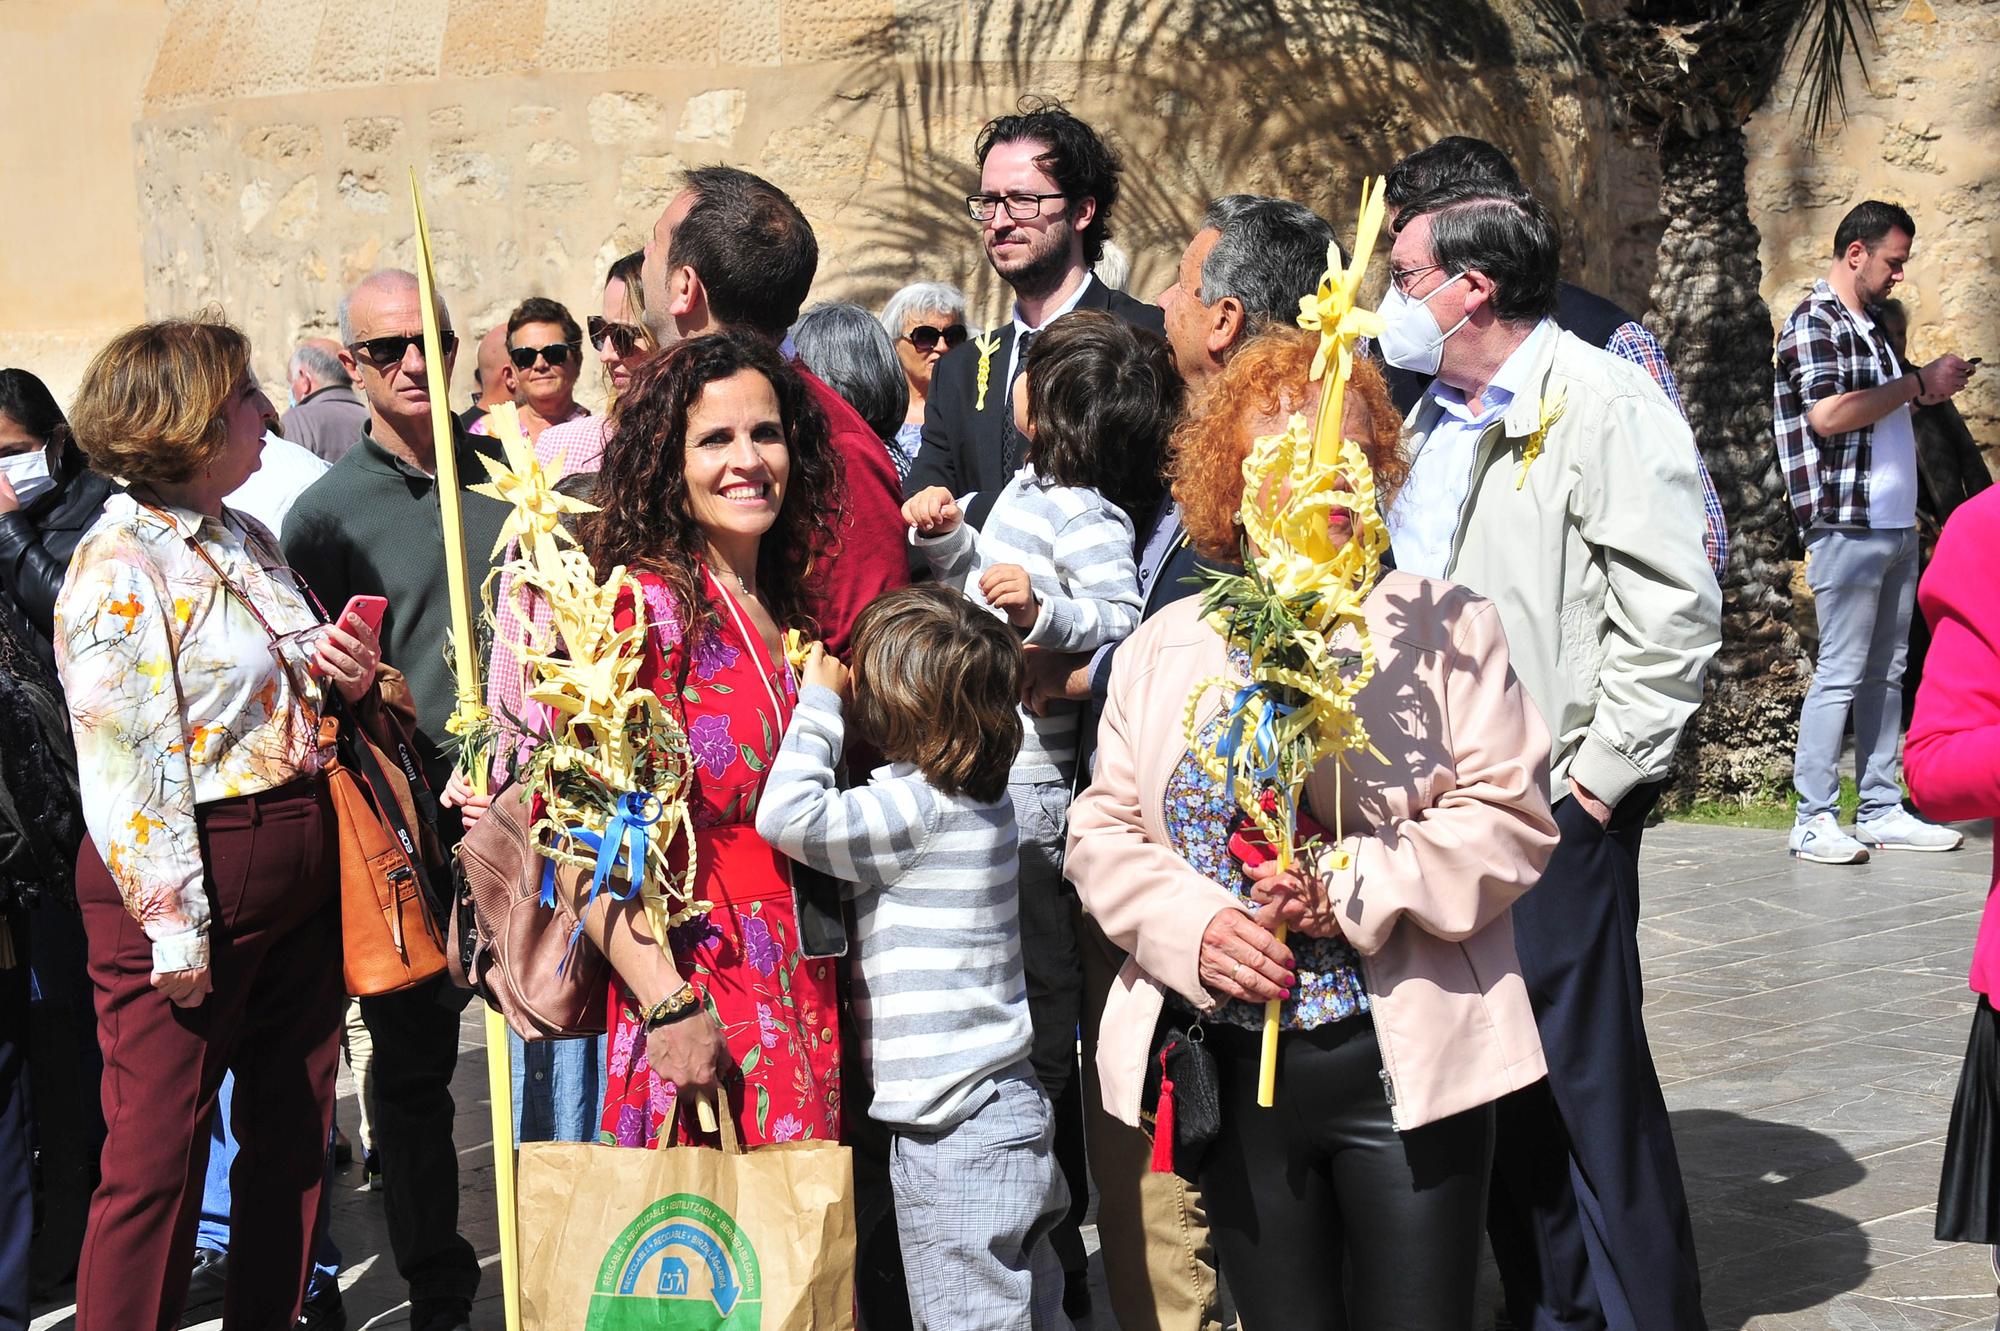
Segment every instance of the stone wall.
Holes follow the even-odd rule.
[[[0,178],[6,199],[0,206],[0,365],[22,365],[42,374],[66,402],[89,357],[108,336],[144,317],[148,300],[138,251],[142,230],[131,150],[133,122],[139,113],[139,95],[160,46],[168,15],[160,0],[10,0],[0,7],[0,50],[6,54],[5,77],[0,79]]]
[[[29,17],[58,31],[40,77],[61,81],[104,38],[120,51],[91,123],[47,129],[19,113],[0,124],[0,161],[84,164],[97,192],[83,208],[60,195],[39,199],[20,223],[0,301],[0,361],[37,363],[49,309],[65,307],[70,273],[102,276],[104,296],[78,326],[97,337],[134,318],[217,305],[252,334],[261,370],[276,383],[294,339],[333,330],[340,291],[372,267],[411,261],[408,175],[414,167],[433,228],[441,284],[462,333],[475,337],[525,294],[549,294],[588,314],[608,262],[641,243],[684,167],[720,160],[759,170],[794,193],[818,229],[823,257],[815,297],[876,301],[906,279],[942,277],[968,284],[989,317],[1000,305],[959,198],[976,183],[970,149],[977,126],[1027,92],[1057,95],[1112,132],[1130,167],[1115,229],[1134,259],[1133,291],[1158,291],[1210,195],[1240,189],[1285,193],[1317,206],[1347,230],[1360,177],[1443,132],[1473,132],[1507,145],[1568,223],[1571,274],[1643,311],[1658,220],[1648,157],[1614,141],[1598,91],[1567,67],[1522,0],[1490,8],[1372,0],[1338,8],[1299,0],[1001,0],[971,7],[946,0],[404,0],[372,22],[326,0],[14,1],[0,12],[0,33]],[[1767,297],[1788,309],[1847,198],[1882,191],[1911,203],[1923,231],[1911,279],[1920,348],[2000,346],[1973,289],[1994,252],[1987,212],[2000,191],[1992,146],[1977,127],[1993,112],[1996,75],[1977,56],[2000,11],[1972,0],[1939,0],[1934,24],[1883,11],[1884,50],[1836,151],[1808,151],[1781,109],[1758,118],[1753,206],[1766,232]],[[44,366],[64,393],[80,365],[55,356]],[[2000,398],[1981,389],[1974,426],[1991,426]],[[470,356],[460,358],[457,399],[469,388]],[[128,188],[122,209],[100,200]]]

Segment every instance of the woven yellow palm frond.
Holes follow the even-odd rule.
[[[1358,342],[1381,331],[1381,319],[1359,303],[1359,287],[1384,216],[1381,179],[1363,182],[1352,261],[1343,263],[1337,245],[1329,248],[1327,271],[1313,294],[1301,300],[1299,325],[1320,335],[1308,379],[1321,385],[1314,419],[1295,413],[1281,433],[1256,439],[1242,464],[1243,573],[1211,574],[1202,601],[1209,620],[1247,659],[1247,680],[1206,679],[1192,693],[1182,718],[1191,751],[1262,834],[1284,869],[1298,857],[1298,802],[1306,781],[1320,761],[1371,748],[1353,699],[1374,677],[1374,653],[1363,610],[1389,543],[1363,448],[1343,436],[1343,408]],[[1269,1106],[1274,1094],[1279,1004],[1266,1007],[1259,1103]],[[1229,697],[1216,736],[1205,740],[1198,727],[1201,702],[1214,689]],[[1321,867],[1345,867],[1340,800],[1333,811],[1335,846],[1310,848]]]
[[[623,566],[599,578],[562,518],[595,510],[595,506],[559,493],[522,434],[511,407],[495,411],[504,461],[481,455],[490,480],[473,489],[510,505],[498,550],[514,543],[514,554],[493,573],[511,583],[519,623],[532,626],[531,601],[547,605],[552,630],[514,645],[524,676],[523,697],[543,711],[547,723],[530,736],[522,777],[541,798],[543,812],[533,828],[539,848],[553,862],[598,869],[597,878],[622,877],[637,890],[656,940],[665,945],[669,928],[709,908],[692,896],[695,862],[689,801],[694,764],[678,719],[652,691],[637,684],[648,627],[640,586]],[[633,621],[620,629],[616,617],[621,600],[632,606]]]

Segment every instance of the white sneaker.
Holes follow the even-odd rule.
[[[1817,863],[1834,864],[1851,864],[1867,862],[1870,854],[1864,844],[1843,832],[1832,814],[1821,813],[1805,821],[1796,823],[1789,836],[1789,850],[1792,857]]]
[[[1856,824],[1859,840],[1867,846],[1887,850],[1902,850],[1932,852],[1944,852],[1958,849],[1964,840],[1960,832],[1921,820],[1904,809],[1897,809],[1880,817]]]

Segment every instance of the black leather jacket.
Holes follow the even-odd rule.
[[[108,498],[120,488],[113,480],[88,469],[79,451],[71,447],[64,457],[58,486],[13,513],[0,514],[0,591],[33,633],[33,647],[53,672],[53,611],[73,551],[101,513]]]

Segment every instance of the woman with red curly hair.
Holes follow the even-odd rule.
[[[1377,675],[1354,699],[1373,749],[1323,762],[1307,782],[1304,810],[1322,827],[1343,827],[1350,868],[1246,869],[1230,845],[1245,823],[1229,791],[1200,765],[1180,718],[1200,690],[1191,728],[1207,746],[1225,725],[1224,702],[1247,677],[1248,661],[1185,598],[1149,620],[1115,656],[1092,785],[1073,806],[1067,871],[1104,933],[1129,955],[1103,1013],[1096,1063],[1107,1111],[1135,1126],[1158,1109],[1143,1102],[1158,1029],[1184,1026],[1214,1057],[1220,1128],[1195,1165],[1176,1150],[1176,1165],[1198,1171],[1216,1250],[1246,1331],[1357,1326],[1457,1329],[1471,1324],[1493,1138],[1492,1101],[1545,1075],[1539,1040],[1512,943],[1508,907],[1537,877],[1557,839],[1547,797],[1548,734],[1512,673],[1493,606],[1448,583],[1388,571],[1364,601]],[[1242,562],[1243,461],[1253,440],[1317,409],[1319,389],[1307,381],[1317,337],[1281,328],[1261,335],[1228,360],[1174,436],[1174,492],[1190,542],[1210,562]],[[1374,365],[1358,364],[1348,388],[1343,423],[1385,489],[1401,478],[1400,423]],[[1263,1006],[1282,999],[1276,1108],[1256,1107]]]

